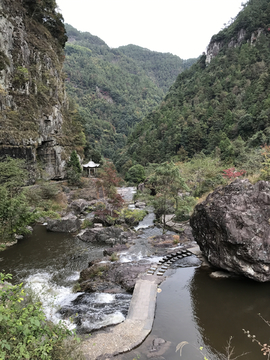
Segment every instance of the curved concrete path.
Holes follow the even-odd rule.
[[[109,333],[97,333],[82,343],[82,350],[87,360],[93,360],[99,357],[103,359],[109,358],[110,355],[115,355],[129,351],[143,342],[152,329],[155,312],[157,288],[158,283],[160,283],[162,279],[159,277],[153,275],[149,276],[149,275],[137,280],[134,290],[127,317],[125,321],[120,324],[113,327]]]
[[[148,273],[137,280],[134,290],[127,317],[124,322],[117,325],[110,330],[110,332],[96,333],[82,343],[82,350],[87,360],[93,360],[97,359],[104,360],[111,359],[111,356],[127,352],[136,347],[144,341],[152,329],[155,312],[156,303],[157,287],[164,279],[163,275],[172,260],[166,259],[167,264],[162,271],[162,264],[149,269]],[[189,255],[193,254],[198,256],[200,252],[199,247],[188,248]],[[184,256],[188,256],[186,249],[181,251],[186,253]],[[173,253],[174,257],[177,258],[177,253]],[[160,270],[157,269],[161,266]],[[151,274],[156,273],[156,275]]]

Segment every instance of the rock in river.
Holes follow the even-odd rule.
[[[80,222],[78,218],[75,215],[71,214],[67,214],[66,216],[61,218],[62,219],[49,219],[47,225],[47,229],[48,231],[59,232],[77,232],[80,228]]]
[[[116,227],[112,226],[111,227],[99,228],[88,228],[80,232],[77,237],[81,240],[87,242],[91,242],[104,243],[110,245],[127,243],[130,238],[131,234],[131,232],[127,232],[123,231],[120,227]]]
[[[211,264],[217,267],[232,272],[243,275],[252,279],[263,282],[270,280],[270,183],[265,181],[260,181],[253,185],[247,180],[237,180],[226,186],[217,188],[213,193],[209,194],[205,201],[197,205],[191,218],[190,223],[193,230],[193,235],[200,248]]]
[[[87,268],[81,271],[79,281],[81,290],[88,292],[97,292],[120,293],[124,291],[131,292],[133,291],[136,281],[139,275],[145,273],[146,271],[151,265],[148,261],[141,260],[137,262],[121,263],[117,262],[113,263],[108,262],[106,263],[95,263],[91,265]]]

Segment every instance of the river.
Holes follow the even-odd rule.
[[[258,316],[260,312],[265,319],[270,320],[270,283],[258,283],[245,278],[214,279],[209,276],[210,270],[201,268],[190,261],[178,260],[166,274],[167,278],[160,286],[161,291],[157,295],[156,314],[152,331],[143,344],[129,353],[117,356],[119,360],[147,359],[170,360],[182,359],[187,360],[203,359],[204,354],[209,360],[222,359],[227,343],[232,336],[232,345],[235,349],[235,356],[245,352],[250,352],[240,359],[255,360],[264,358],[258,345],[247,337],[241,329],[247,329],[263,343],[269,342],[270,327]],[[14,246],[0,253],[0,270],[13,274],[13,282],[17,283],[22,281],[38,293],[48,318],[57,321],[67,314],[69,308],[78,306],[77,311],[81,314],[78,328],[83,332],[90,332],[95,329],[122,321],[127,313],[131,296],[123,294],[93,294],[73,293],[72,289],[79,277],[79,272],[88,266],[89,261],[102,257],[104,247],[91,245],[78,240],[73,235],[47,232],[44,226],[39,225],[35,227],[32,235],[27,237]],[[120,257],[120,261],[129,261],[147,257],[151,255],[146,239],[150,236],[160,234],[160,229],[155,227],[144,229],[133,247]],[[154,352],[149,351],[155,338],[163,338],[167,343],[169,349],[158,357],[154,357]],[[189,342],[183,346],[182,357],[176,349],[177,345],[184,341]],[[74,328],[77,324],[64,319],[70,328]],[[153,215],[149,214],[149,225],[153,220]],[[145,220],[140,224],[143,228],[147,225]],[[77,296],[81,299],[80,304],[76,304]],[[151,258],[157,261],[160,258]]]

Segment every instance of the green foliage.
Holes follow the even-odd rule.
[[[84,229],[88,228],[93,227],[93,222],[91,220],[85,219],[82,224],[81,228]]]
[[[192,160],[184,163],[180,163],[179,166],[181,170],[181,174],[192,191],[194,197],[199,197],[208,192],[213,190],[216,186],[221,185],[226,183],[225,179],[222,176],[222,172],[224,168],[223,164],[218,157],[212,158],[203,154],[199,154],[194,156]]]
[[[80,182],[82,170],[78,156],[75,150],[73,150],[70,156],[70,159],[67,161],[66,166],[66,178],[68,179],[68,183],[72,185],[78,185]]]
[[[49,30],[53,37],[57,39],[63,48],[67,39],[67,38],[62,15],[56,11],[57,5],[55,0],[23,0],[23,5],[26,9],[30,17],[45,26]]]
[[[79,339],[77,337],[74,343],[73,333],[60,324],[56,325],[47,321],[41,307],[41,302],[31,303],[27,303],[27,296],[21,284],[17,285],[11,285],[4,282],[12,277],[10,274],[5,275],[0,272],[0,336],[1,340],[0,349],[0,359],[52,359],[50,360],[78,359],[82,357],[79,353],[75,354],[76,350],[75,342]],[[72,342],[73,348],[71,347]]]
[[[148,51],[143,51],[138,46],[137,51],[140,55],[136,56],[136,51],[130,51],[126,47],[118,49],[110,49],[101,39],[86,32],[80,32],[66,23],[67,34],[73,41],[66,44],[65,52],[66,54],[64,67],[67,75],[66,89],[68,93],[79,105],[78,110],[81,116],[87,142],[103,156],[114,160],[118,158],[118,150],[126,145],[127,136],[134,125],[140,121],[160,103],[165,94],[163,88],[156,79],[162,77],[166,89],[171,85],[180,71],[184,68],[183,61],[176,56]],[[147,69],[143,67],[144,61],[143,54],[148,54]]]
[[[168,53],[163,53],[152,51],[135,45],[122,46],[118,48],[122,53],[136,61],[144,70],[149,77],[153,79],[156,84],[166,93],[175,80],[178,74],[191,66],[196,60],[196,59],[181,60],[178,56]]]
[[[28,232],[27,226],[36,219],[37,214],[29,209],[23,190],[27,177],[27,172],[25,168],[25,164],[23,160],[10,158],[4,158],[0,163],[0,238],[0,242],[6,242],[14,239],[14,234],[23,234]]]
[[[131,224],[136,223],[143,220],[144,218],[148,213],[148,211],[144,210],[136,209],[132,209],[124,208],[120,213],[120,217],[122,217],[125,219],[126,223]]]
[[[145,179],[145,171],[143,166],[139,164],[137,164],[129,168],[129,169],[125,176],[125,180],[128,182],[136,184],[138,184],[144,181]]]
[[[262,180],[270,181],[270,146],[265,145],[262,150],[262,153],[264,157],[264,161],[262,163],[263,167],[261,170],[261,176],[260,176]]]
[[[205,54],[187,70],[179,74],[161,105],[147,116],[141,122],[137,123],[128,138],[127,146],[118,159],[119,169],[130,159],[145,166],[149,163],[156,162],[160,163],[172,159],[178,161],[186,160],[187,157],[191,158],[197,153],[203,152],[208,155],[219,152],[222,161],[235,166],[241,166],[241,162],[248,161],[247,155],[252,149],[269,143],[270,113],[270,88],[269,84],[270,62],[270,37],[269,24],[270,8],[268,0],[250,0],[244,7],[233,23],[212,39],[222,41],[220,53],[212,59],[210,64],[205,62]],[[241,28],[246,32],[246,37],[240,45],[227,47],[230,41],[237,41]],[[251,43],[251,32],[257,38]],[[263,29],[262,33],[257,32],[259,28]]]
[[[111,262],[118,261],[119,257],[118,258],[117,253],[114,252],[110,257],[110,260]]]
[[[190,191],[180,173],[178,166],[171,162],[166,162],[156,167],[155,171],[148,179],[148,184],[154,189],[156,194],[153,203],[157,216],[162,218],[162,221],[164,229],[166,224],[165,219],[165,215],[169,213],[173,213],[179,209],[179,190]]]
[[[192,196],[184,196],[186,197],[181,197],[178,201],[178,209],[176,209],[175,214],[175,220],[178,221],[184,221],[189,219],[192,212],[197,202],[195,198]]]

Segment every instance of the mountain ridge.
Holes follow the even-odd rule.
[[[186,158],[191,158],[197,153],[202,152],[207,155],[217,151],[223,160],[239,163],[244,148],[247,154],[249,150],[270,143],[270,111],[269,107],[270,89],[269,83],[270,65],[270,0],[250,0],[243,8],[237,16],[234,22],[225,29],[213,36],[208,47],[208,54],[203,54],[196,63],[187,70],[178,75],[161,105],[136,125],[128,140],[128,146],[122,153],[117,165],[120,170],[130,157],[136,162],[146,165],[153,162],[160,162],[172,159],[180,161]],[[212,55],[211,61],[207,61],[214,44],[219,42],[220,46]],[[237,43],[238,35],[242,31],[241,43]]]

